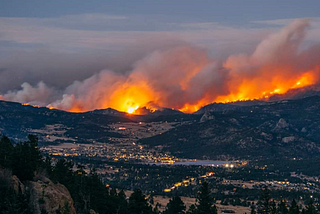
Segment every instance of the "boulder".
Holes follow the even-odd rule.
[[[201,116],[200,122],[204,122],[210,120],[214,120],[215,118],[215,116],[210,112],[209,111],[205,111],[205,112],[202,117]]]
[[[275,130],[287,129],[289,126],[289,125],[286,121],[285,119],[281,118],[276,125],[274,129]]]
[[[63,210],[69,210],[69,214],[74,214],[76,213],[71,196],[68,190],[64,185],[60,184],[56,184],[47,178],[36,181],[30,181],[27,187],[30,195],[29,204],[30,208],[34,214],[41,214],[42,211],[45,211],[50,214],[55,214],[59,209],[62,213]]]

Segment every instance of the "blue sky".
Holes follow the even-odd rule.
[[[306,0],[304,1],[298,0],[209,0],[124,0],[108,1],[102,0],[57,0],[53,1],[31,0],[17,0],[13,1],[9,0],[1,0],[1,5],[0,12],[1,16],[12,17],[54,17],[68,15],[77,15],[85,13],[100,13],[124,16],[137,15],[150,16],[148,15],[169,16],[182,16],[190,20],[227,22],[234,23],[246,21],[272,19],[311,17],[317,16],[320,3],[316,0]]]
[[[309,17],[313,19],[305,41],[306,45],[319,42],[320,22],[319,15],[320,1],[316,0],[209,0],[116,0],[112,1],[92,0],[57,0],[53,1],[33,0],[0,0],[0,93],[19,88],[24,81],[33,85],[42,80],[52,86],[64,88],[75,80],[82,80],[103,69],[111,69],[117,72],[127,73],[135,62],[155,50],[186,44],[206,49],[213,57],[224,58],[230,54],[249,53],[253,51],[257,44],[271,33],[275,32],[295,19]]]

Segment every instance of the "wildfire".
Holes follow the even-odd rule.
[[[129,107],[127,111],[127,113],[132,114],[140,107],[138,106],[134,106],[136,107]]]
[[[219,102],[223,103],[241,101],[251,100],[258,99],[267,99],[276,94],[286,94],[289,90],[294,89],[302,88],[304,87],[313,85],[317,83],[316,71],[311,71],[305,73],[300,76],[293,78],[289,79],[285,79],[285,77],[279,76],[274,77],[272,81],[268,82],[267,83],[260,79],[256,80],[244,80],[244,83],[240,85],[238,89],[236,89],[237,93],[231,93],[228,95],[219,97],[212,102]]]
[[[180,111],[187,113],[192,113],[198,111],[201,107],[214,102],[223,103],[261,99],[267,100],[272,96],[278,94],[284,94],[293,89],[302,88],[317,83],[317,71],[308,71],[299,76],[288,78],[280,73],[276,76],[272,78],[268,78],[260,77],[251,79],[249,78],[244,78],[237,88],[236,85],[233,81],[229,81],[229,85],[235,85],[233,86],[229,86],[230,94],[219,96],[213,99],[209,97],[205,97],[193,103],[185,103],[182,107],[174,106]],[[157,107],[151,106],[150,103],[152,103],[156,106],[173,107],[171,106],[165,106],[161,100],[161,96],[166,96],[163,94],[154,92],[157,90],[151,87],[146,80],[141,79],[138,84],[129,81],[118,87],[116,89],[112,94],[110,99],[103,103],[103,107],[109,107],[131,114],[143,114],[143,111],[139,109],[144,107],[151,112],[157,111]],[[79,105],[75,105],[68,111],[75,112],[82,112],[85,110]],[[266,78],[269,81],[265,81]]]
[[[42,93],[42,87],[26,87],[21,91],[11,91],[4,95],[0,95],[0,99],[22,102],[28,102],[32,103],[40,99],[44,99],[42,103],[46,103],[48,106],[73,112],[81,112],[105,108],[112,108],[130,114],[142,114],[153,111],[160,107],[177,109],[183,112],[190,113],[198,111],[201,107],[214,102],[223,103],[258,99],[267,100],[273,96],[289,92],[298,91],[297,89],[320,84],[320,64],[318,59],[320,54],[320,45],[312,45],[306,48],[301,48],[309,24],[309,20],[299,19],[275,33],[270,35],[260,42],[252,53],[244,53],[231,55],[223,59],[214,59],[205,50],[189,45],[184,45],[168,49],[154,51],[135,63],[130,71],[122,74],[108,70],[104,70],[82,81],[77,81],[70,85],[58,100],[48,103],[49,97],[43,96],[48,93]]]
[[[140,84],[131,84],[128,82],[122,85],[113,93],[111,97],[110,104],[108,103],[107,105],[118,110],[132,114],[136,112],[139,107],[143,107],[147,106],[148,102],[152,101],[155,97],[154,93],[152,91],[149,87],[147,83],[141,81]]]

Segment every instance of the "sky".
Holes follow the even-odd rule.
[[[320,41],[320,19],[319,15],[320,1],[316,0],[174,0],[117,0],[113,1],[105,0],[57,0],[53,1],[33,0],[0,0],[0,95],[21,89],[21,84],[26,83],[35,86],[42,81],[48,86],[63,91],[75,81],[81,81],[88,78],[104,69],[108,69],[121,74],[129,73],[137,62],[157,50],[165,50],[172,47],[187,45],[205,49],[211,57],[219,59],[225,58],[232,54],[244,53],[248,54],[252,53],[257,45],[270,34],[276,32],[296,19],[309,18],[310,26],[302,47],[307,47]]]

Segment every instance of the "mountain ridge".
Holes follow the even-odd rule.
[[[285,100],[270,102],[249,102],[233,104],[211,104],[194,114],[186,114],[173,110],[160,111],[145,115],[133,115],[117,111],[113,109],[104,109],[81,113],[72,113],[48,108],[27,106],[17,103],[0,101],[0,134],[9,136],[16,141],[21,141],[29,133],[40,135],[40,143],[43,145],[69,142],[86,143],[114,143],[113,138],[121,139],[127,137],[124,132],[114,130],[113,124],[138,124],[142,122],[146,125],[156,122],[176,124],[164,132],[160,130],[153,136],[138,140],[140,143],[152,148],[156,147],[179,157],[209,159],[231,159],[235,158],[248,159],[281,156],[292,158],[297,157],[320,156],[320,96],[316,95],[300,99]]]

